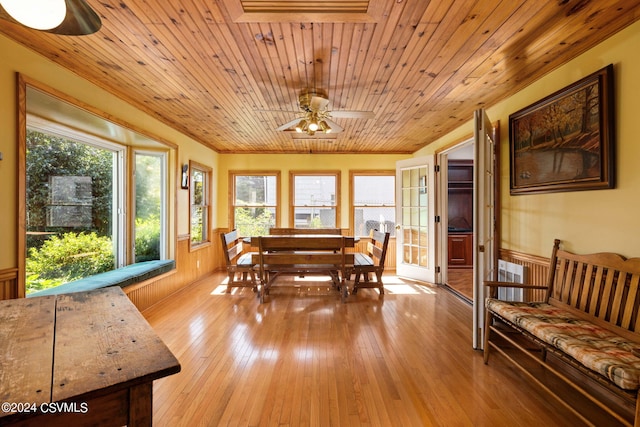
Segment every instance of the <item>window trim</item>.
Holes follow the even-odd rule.
[[[212,226],[211,222],[212,218],[212,206],[213,206],[211,198],[212,190],[212,168],[203,164],[190,160],[189,165],[190,180],[189,187],[189,248],[190,252],[196,250],[209,246],[212,242]],[[205,177],[205,185],[203,199],[206,203],[202,204],[207,208],[206,219],[206,230],[203,225],[203,233],[207,232],[202,241],[194,243],[191,236],[192,212],[193,205],[192,201],[194,185],[191,181],[194,169],[201,171]]]
[[[228,206],[229,210],[228,215],[228,226],[230,230],[235,227],[235,216],[236,182],[235,180],[237,176],[275,176],[276,182],[275,214],[275,226],[279,228],[281,221],[281,210],[282,205],[281,196],[281,170],[231,170],[228,172],[229,190],[229,196]],[[271,205],[265,205],[265,207],[271,207]]]
[[[117,117],[106,113],[101,109],[85,103],[63,92],[22,74],[17,72],[17,138],[18,154],[17,177],[17,203],[18,207],[16,215],[17,233],[17,297],[26,297],[26,207],[26,149],[28,101],[27,96],[29,90],[37,91],[54,100],[52,108],[56,108],[56,117],[64,116],[65,120],[57,121],[61,123],[71,118],[70,114],[74,115],[73,119],[78,119],[82,123],[69,123],[70,126],[109,142],[108,136],[116,129],[126,135],[126,141],[119,141],[118,145],[124,146],[126,150],[150,147],[166,153],[167,159],[167,181],[166,185],[167,195],[165,211],[167,221],[166,258],[176,260],[178,225],[176,208],[177,192],[172,183],[175,183],[175,173],[172,169],[178,150],[178,145]],[[82,121],[89,116],[97,118],[97,120]],[[108,135],[100,125],[107,124]],[[58,110],[58,106],[64,106],[63,111]],[[127,179],[131,173],[127,169]],[[126,241],[124,246],[128,249]]]
[[[336,181],[335,205],[336,213],[336,222],[335,227],[340,229],[342,224],[341,217],[341,170],[305,170],[303,171],[290,171],[289,176],[289,185],[290,189],[289,202],[289,227],[295,228],[295,178],[298,176],[334,176]]]
[[[396,176],[396,171],[391,169],[387,170],[350,170],[349,199],[349,207],[350,211],[349,214],[350,234],[355,236],[355,188],[355,177],[360,176],[389,176],[393,178],[395,184]],[[393,206],[394,210],[396,206],[395,199]]]

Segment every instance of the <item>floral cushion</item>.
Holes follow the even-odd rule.
[[[503,318],[522,328],[543,341],[557,348],[575,359],[587,368],[599,373],[613,382],[622,389],[631,390],[637,390],[640,386],[640,344],[628,340],[559,308],[546,303],[538,303],[506,302],[488,297],[486,307]]]

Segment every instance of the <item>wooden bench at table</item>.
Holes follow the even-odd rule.
[[[257,292],[257,286],[256,273],[254,269],[255,265],[252,260],[252,253],[248,252],[244,254],[243,249],[244,242],[235,229],[227,233],[220,233],[221,242],[225,260],[228,277],[227,292],[230,292],[233,287],[250,287]]]
[[[379,288],[380,297],[384,295],[384,285],[382,279],[390,233],[371,230],[370,235],[370,240],[367,244],[367,249],[366,253],[359,252],[355,254],[353,272],[355,276],[352,293],[356,294],[359,288]],[[370,275],[375,275],[375,280],[371,280]],[[361,276],[363,280],[360,281]]]
[[[581,373],[620,398],[628,407],[635,408],[634,426],[640,426],[640,312],[640,258],[627,259],[614,253],[602,253],[580,255],[559,249],[560,240],[555,240],[549,267],[549,275],[546,286],[509,283],[489,281],[484,283],[490,287],[490,296],[486,301],[486,313],[484,359],[488,362],[490,348],[497,350],[526,374],[532,380],[589,425],[594,425],[588,417],[573,408],[568,397],[559,395],[524,367],[524,362],[513,357],[493,338],[497,338],[522,352],[531,361],[549,371],[624,425],[632,425],[625,415],[624,406],[615,409],[590,387],[585,387],[585,381],[575,374]],[[497,299],[498,287],[519,287],[527,289],[546,289],[546,299],[541,302],[510,302]],[[540,350],[538,355],[526,345],[511,337],[503,325],[521,333]],[[547,354],[552,354],[579,372],[569,374],[556,364],[548,363]]]
[[[0,401],[5,402],[0,415],[0,425],[5,426],[135,426],[151,427],[152,423],[152,381],[181,371],[179,362],[152,329],[120,287],[109,287],[92,291],[0,301]],[[32,404],[26,412],[25,403]]]
[[[332,279],[336,288],[341,291],[342,301],[346,299],[348,292],[346,281],[350,275],[354,260],[354,254],[346,252],[345,248],[354,246],[354,238],[335,235],[296,235],[292,236],[263,236],[252,239],[252,245],[257,239],[258,253],[253,255],[253,262],[259,266],[259,287],[258,294],[262,303],[275,280],[282,275],[308,275],[312,274],[329,275]]]

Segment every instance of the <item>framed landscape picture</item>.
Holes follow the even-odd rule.
[[[615,175],[614,166],[614,150],[615,140],[613,90],[613,66],[610,65],[555,93],[509,116],[510,150],[510,194],[521,194],[613,188]]]

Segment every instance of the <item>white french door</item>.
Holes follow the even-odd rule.
[[[484,280],[495,280],[496,268],[496,199],[495,188],[497,176],[496,171],[496,148],[495,133],[492,125],[484,110],[477,110],[474,115],[474,149],[474,222],[473,226],[474,232],[473,299],[473,349],[482,349],[483,343],[485,308],[485,291]]]
[[[435,202],[434,192],[435,188],[435,183],[434,155],[400,161],[396,162],[396,239],[397,261],[396,271],[397,275],[411,279],[433,283],[437,281],[436,269]]]

